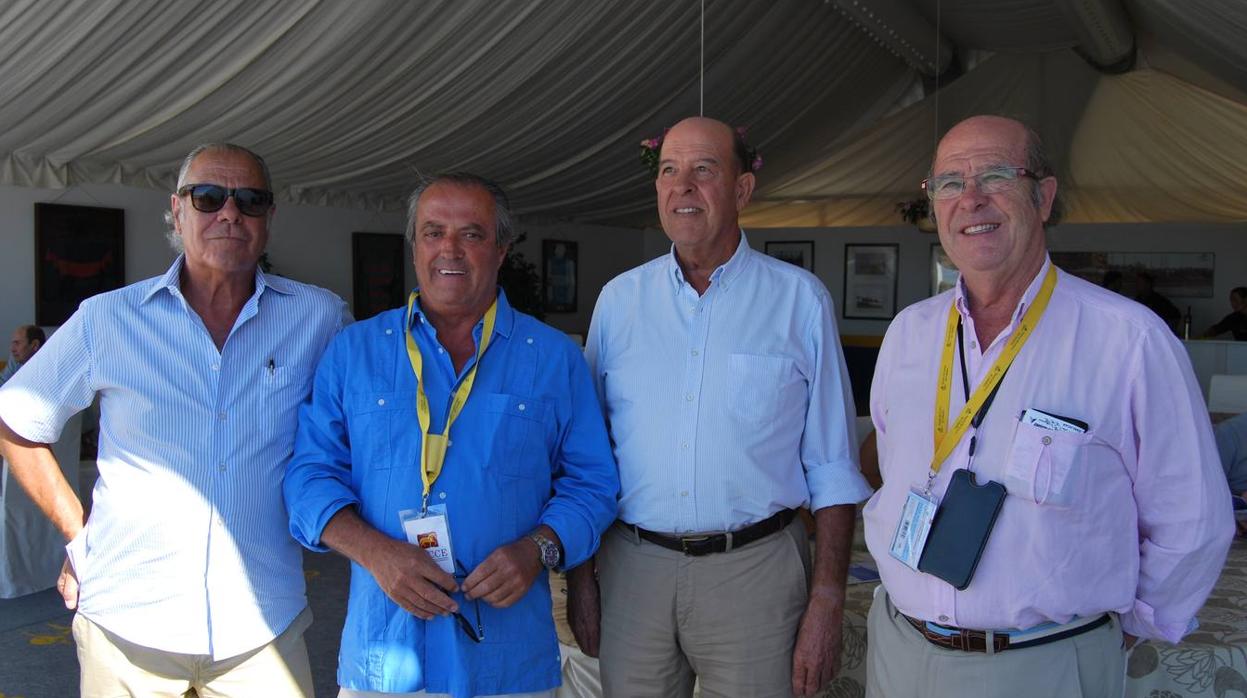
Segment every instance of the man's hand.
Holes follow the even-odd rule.
[[[458,604],[445,592],[458,590],[455,579],[439,567],[424,549],[406,542],[387,538],[388,542],[370,553],[367,568],[387,595],[404,609],[423,620],[429,620],[438,615],[445,615],[458,610]]]
[[[813,696],[826,685],[838,672],[842,645],[842,628],[844,597],[842,590],[817,588],[812,590],[801,621],[793,656],[793,668],[792,681],[793,693],[798,696]]]
[[[74,570],[68,557],[66,557],[59,575],[56,586],[63,599],[65,606],[68,610],[75,610],[78,604],[79,588],[79,584]]]
[[[509,607],[525,595],[542,569],[537,543],[525,537],[494,550],[486,559],[471,572],[464,582],[463,589],[468,599],[481,599],[493,607],[500,608]]]
[[[568,596],[566,605],[568,624],[581,651],[588,656],[595,658],[599,657],[601,616],[600,601],[600,589],[595,573],[596,564],[593,558],[585,563],[567,572],[567,586]]]

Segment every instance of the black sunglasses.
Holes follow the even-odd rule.
[[[472,601],[475,611],[476,625],[474,626],[461,612],[453,612],[452,615],[456,620],[463,631],[473,642],[480,643],[484,640],[483,626],[481,621],[479,599]],[[460,570],[460,574],[455,574],[454,578],[461,583],[466,579],[468,573],[460,561],[456,560],[456,568]]]
[[[273,205],[273,192],[264,189],[250,188],[228,188],[213,184],[189,184],[181,187],[177,192],[180,197],[189,194],[193,208],[201,212],[210,213],[221,210],[229,198],[233,197],[240,212],[247,216],[258,217],[265,215]]]

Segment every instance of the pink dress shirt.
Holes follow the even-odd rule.
[[[964,348],[971,394],[994,362],[1042,283],[1050,262],[1046,262],[1025,293],[1010,324],[986,349],[977,345],[962,285],[905,309],[890,326],[882,346],[872,384],[871,411],[877,434],[883,485],[864,510],[866,540],[894,606],[909,616],[973,630],[1025,628],[1113,611],[1119,613],[1126,633],[1176,642],[1195,626],[1194,617],[1220,574],[1234,529],[1229,495],[1205,405],[1185,351],[1161,320],[1140,304],[1060,271],[1048,309],[1010,368],[980,428],[971,469],[980,483],[988,479],[1003,483],[1008,493],[969,587],[961,592],[938,578],[911,570],[888,553],[908,491],[924,487],[933,451],[933,413],[942,341],[950,303],[956,303],[964,319]],[[1054,432],[1023,424],[1018,418],[1029,407],[1087,422],[1086,434]],[[971,427],[946,460],[932,489],[942,497],[953,471],[967,466]],[[965,401],[960,364],[955,350],[950,412],[955,418]]]

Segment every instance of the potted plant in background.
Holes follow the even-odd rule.
[[[937,230],[935,222],[930,216],[929,199],[922,197],[900,202],[896,206],[896,210],[907,223],[914,225],[922,232],[933,233]]]

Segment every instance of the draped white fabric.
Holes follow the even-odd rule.
[[[416,173],[465,168],[495,178],[510,190],[518,212],[533,218],[644,223],[654,221],[652,184],[639,159],[639,141],[698,109],[699,0],[212,0],[10,0],[0,4],[0,184],[46,187],[108,182],[171,190],[180,158],[194,143],[232,139],[267,155],[281,200],[379,210],[400,209]],[[906,6],[967,56],[984,49],[996,53],[935,93],[898,111],[917,73],[886,47],[887,31],[869,35],[829,3],[812,0],[706,0],[705,113],[746,127],[767,161],[745,223],[752,226],[897,224],[896,202],[919,195],[916,187],[929,164],[936,128],[981,110],[1010,113],[1035,122],[1061,167],[1072,221],[1247,220],[1244,124],[1247,120],[1247,1],[1215,0],[887,0],[893,8]],[[1101,75],[1079,57],[1070,3],[1121,2],[1141,50],[1137,70],[1121,75]]]

